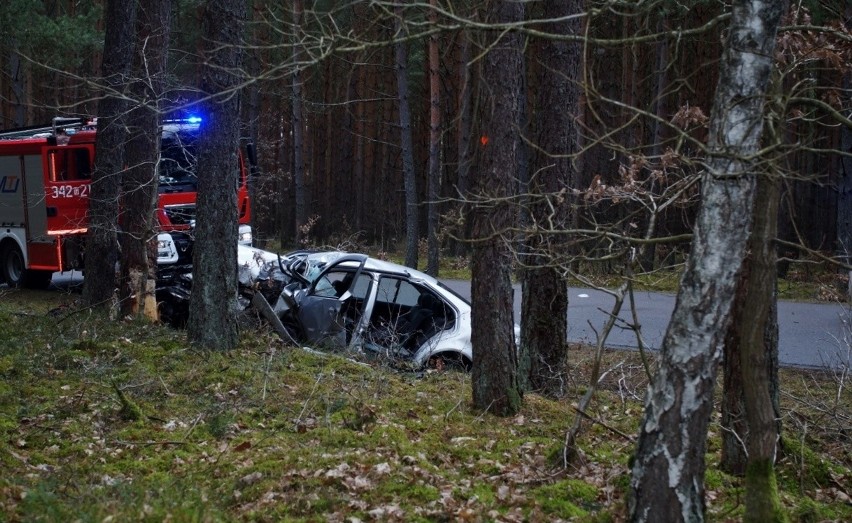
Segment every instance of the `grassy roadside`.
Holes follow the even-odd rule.
[[[566,400],[553,401],[528,393],[521,415],[505,420],[471,410],[469,376],[452,372],[404,374],[286,347],[262,326],[247,320],[239,350],[227,354],[198,352],[187,345],[183,332],[126,321],[115,322],[75,308],[75,294],[0,290],[0,503],[0,521],[281,521],[406,520],[619,521],[622,517],[632,443],[609,428],[628,434],[636,434],[646,380],[636,354],[615,352],[606,355],[609,373],[590,414],[602,422],[586,426],[581,438],[582,460],[563,469],[558,458],[564,433],[575,416],[571,404],[585,389],[590,353],[581,347],[571,348],[572,381],[566,385]],[[785,435],[789,450],[778,463],[783,505],[795,521],[852,521],[849,498],[852,481],[852,395],[836,375],[785,370],[782,377]],[[712,423],[707,462],[708,517],[715,522],[739,518],[742,482],[717,470],[720,428],[717,414]]]

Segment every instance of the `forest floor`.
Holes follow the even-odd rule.
[[[567,465],[561,458],[564,436],[577,414],[574,404],[588,387],[592,353],[584,347],[570,347],[570,378],[561,401],[526,393],[522,411],[512,418],[500,418],[472,409],[470,376],[455,371],[397,372],[380,365],[364,365],[339,357],[324,357],[285,345],[261,323],[247,317],[239,349],[228,353],[201,352],[190,347],[183,332],[133,321],[114,321],[78,307],[76,293],[0,290],[0,521],[434,521],[619,521],[624,518],[630,461],[648,379],[636,352],[606,352],[606,376],[590,407],[579,441],[580,457]],[[831,373],[786,369],[782,370],[783,448],[777,471],[782,503],[793,521],[852,521],[852,397],[849,368]],[[742,480],[719,470],[720,428],[718,408],[711,421],[705,479],[708,521],[736,521],[742,516]]]

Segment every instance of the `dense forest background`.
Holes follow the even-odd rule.
[[[354,239],[392,252],[406,237],[406,198],[396,51],[399,43],[406,49],[413,169],[420,221],[419,237],[426,239],[429,207],[441,217],[434,234],[444,248],[464,251],[452,238],[465,236],[465,210],[469,172],[489,140],[478,131],[480,59],[489,42],[487,32],[468,31],[485,14],[478,2],[436,3],[436,23],[427,24],[428,4],[406,5],[403,25],[390,2],[273,2],[251,1],[246,40],[242,132],[259,144],[260,170],[254,184],[255,237],[260,246],[273,239],[280,245],[335,244]],[[581,229],[607,223],[623,234],[642,235],[650,202],[701,166],[691,160],[704,140],[717,73],[727,9],[723,2],[704,0],[692,2],[586,2],[582,28],[583,63],[573,79],[581,88],[579,152],[571,158],[577,169]],[[845,251],[849,226],[849,185],[838,150],[849,131],[834,123],[829,112],[849,110],[849,95],[840,88],[848,80],[849,50],[810,26],[843,26],[845,4],[842,0],[808,1],[797,3],[786,23],[799,29],[782,35],[781,54],[791,61],[773,86],[789,117],[783,128],[785,182],[779,235],[786,240],[824,251]],[[95,115],[100,87],[97,82],[102,50],[104,0],[8,0],[0,8],[0,128],[46,123],[54,116]],[[162,104],[171,115],[193,111],[201,67],[197,52],[201,44],[199,0],[175,0],[169,64],[170,91]],[[552,107],[536,107],[536,87],[545,64],[535,60],[541,41],[530,37],[542,15],[534,1],[527,9],[525,126]],[[429,196],[430,92],[428,37],[438,39],[439,123],[437,198]],[[657,220],[654,236],[675,236],[692,230],[696,191],[685,191],[677,205],[668,206]],[[650,251],[649,261],[659,265],[682,244]],[[532,126],[525,131],[524,158],[538,154]],[[516,176],[520,195],[535,174],[522,167]],[[614,187],[627,188],[618,195],[606,191]]]
[[[607,324],[598,336],[589,385],[562,449],[566,466],[585,409],[601,379],[601,352],[626,299],[634,318],[626,326],[644,347],[632,290],[635,273],[685,262],[672,318],[660,348],[656,371],[642,360],[650,385],[633,461],[628,510],[635,521],[650,513],[668,520],[702,520],[707,433],[715,405],[716,369],[724,360],[721,469],[746,476],[746,511],[755,521],[782,520],[779,503],[773,469],[778,451],[793,453],[782,437],[778,404],[777,266],[782,273],[793,257],[849,262],[852,228],[852,124],[850,120],[852,5],[841,0],[782,2],[568,0],[455,2],[411,0],[252,2],[243,27],[243,0],[12,1],[0,5],[0,113],[4,128],[46,123],[56,116],[95,115],[101,102],[124,98],[121,113],[154,108],[162,119],[206,112],[214,124],[200,143],[197,238],[187,342],[218,350],[235,349],[238,332],[230,297],[235,296],[236,205],[228,206],[237,178],[233,160],[238,134],[258,145],[260,163],[251,181],[256,244],[284,248],[303,245],[405,251],[405,265],[418,266],[425,250],[429,272],[436,273],[438,253],[471,255],[471,390],[475,410],[511,417],[521,410],[524,391],[562,398],[568,374],[565,316],[568,278],[590,285],[587,268],[593,264],[621,276]],[[105,7],[138,7],[132,67],[120,69],[128,77],[100,86],[101,58],[123,47],[103,48]],[[124,196],[150,190],[154,201],[156,145],[134,162],[132,136],[125,144],[128,155],[94,184],[120,173]],[[522,281],[521,335],[513,329],[514,276]],[[154,231],[145,222],[139,231],[121,225],[141,247]],[[152,208],[126,204],[121,211],[149,221]],[[116,194],[92,200],[92,208],[119,203]],[[156,122],[134,137],[156,137]],[[168,74],[161,90],[161,62]]]

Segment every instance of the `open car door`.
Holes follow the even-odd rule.
[[[335,261],[315,280],[300,301],[297,315],[307,343],[341,349],[348,346],[364,313],[371,284],[371,278],[363,269],[368,257],[364,255],[346,255]]]

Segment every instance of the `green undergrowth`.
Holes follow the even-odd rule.
[[[402,373],[289,348],[262,326],[245,327],[239,349],[229,353],[203,352],[188,346],[183,332],[133,321],[113,321],[77,307],[74,294],[0,290],[0,499],[0,521],[342,521],[346,520],[417,521],[622,521],[629,478],[628,463],[638,425],[646,379],[635,353],[609,353],[605,365],[609,372],[588,412],[601,423],[586,424],[579,440],[579,458],[567,465],[560,460],[562,442],[575,414],[572,404],[586,387],[590,352],[572,347],[572,372],[564,400],[556,401],[527,393],[521,413],[511,418],[497,418],[471,408],[469,375],[453,372]],[[825,433],[825,414],[803,408],[804,402],[830,401],[834,390],[827,379],[785,373],[785,383],[806,383],[808,398],[789,407],[799,423],[787,422],[790,449],[778,464],[782,506],[794,521],[850,520],[852,511],[838,485],[849,484],[851,459],[842,431]],[[708,518],[721,521],[741,514],[741,479],[719,472],[714,464],[719,429],[714,417],[707,470]],[[825,384],[824,395],[813,384]]]

